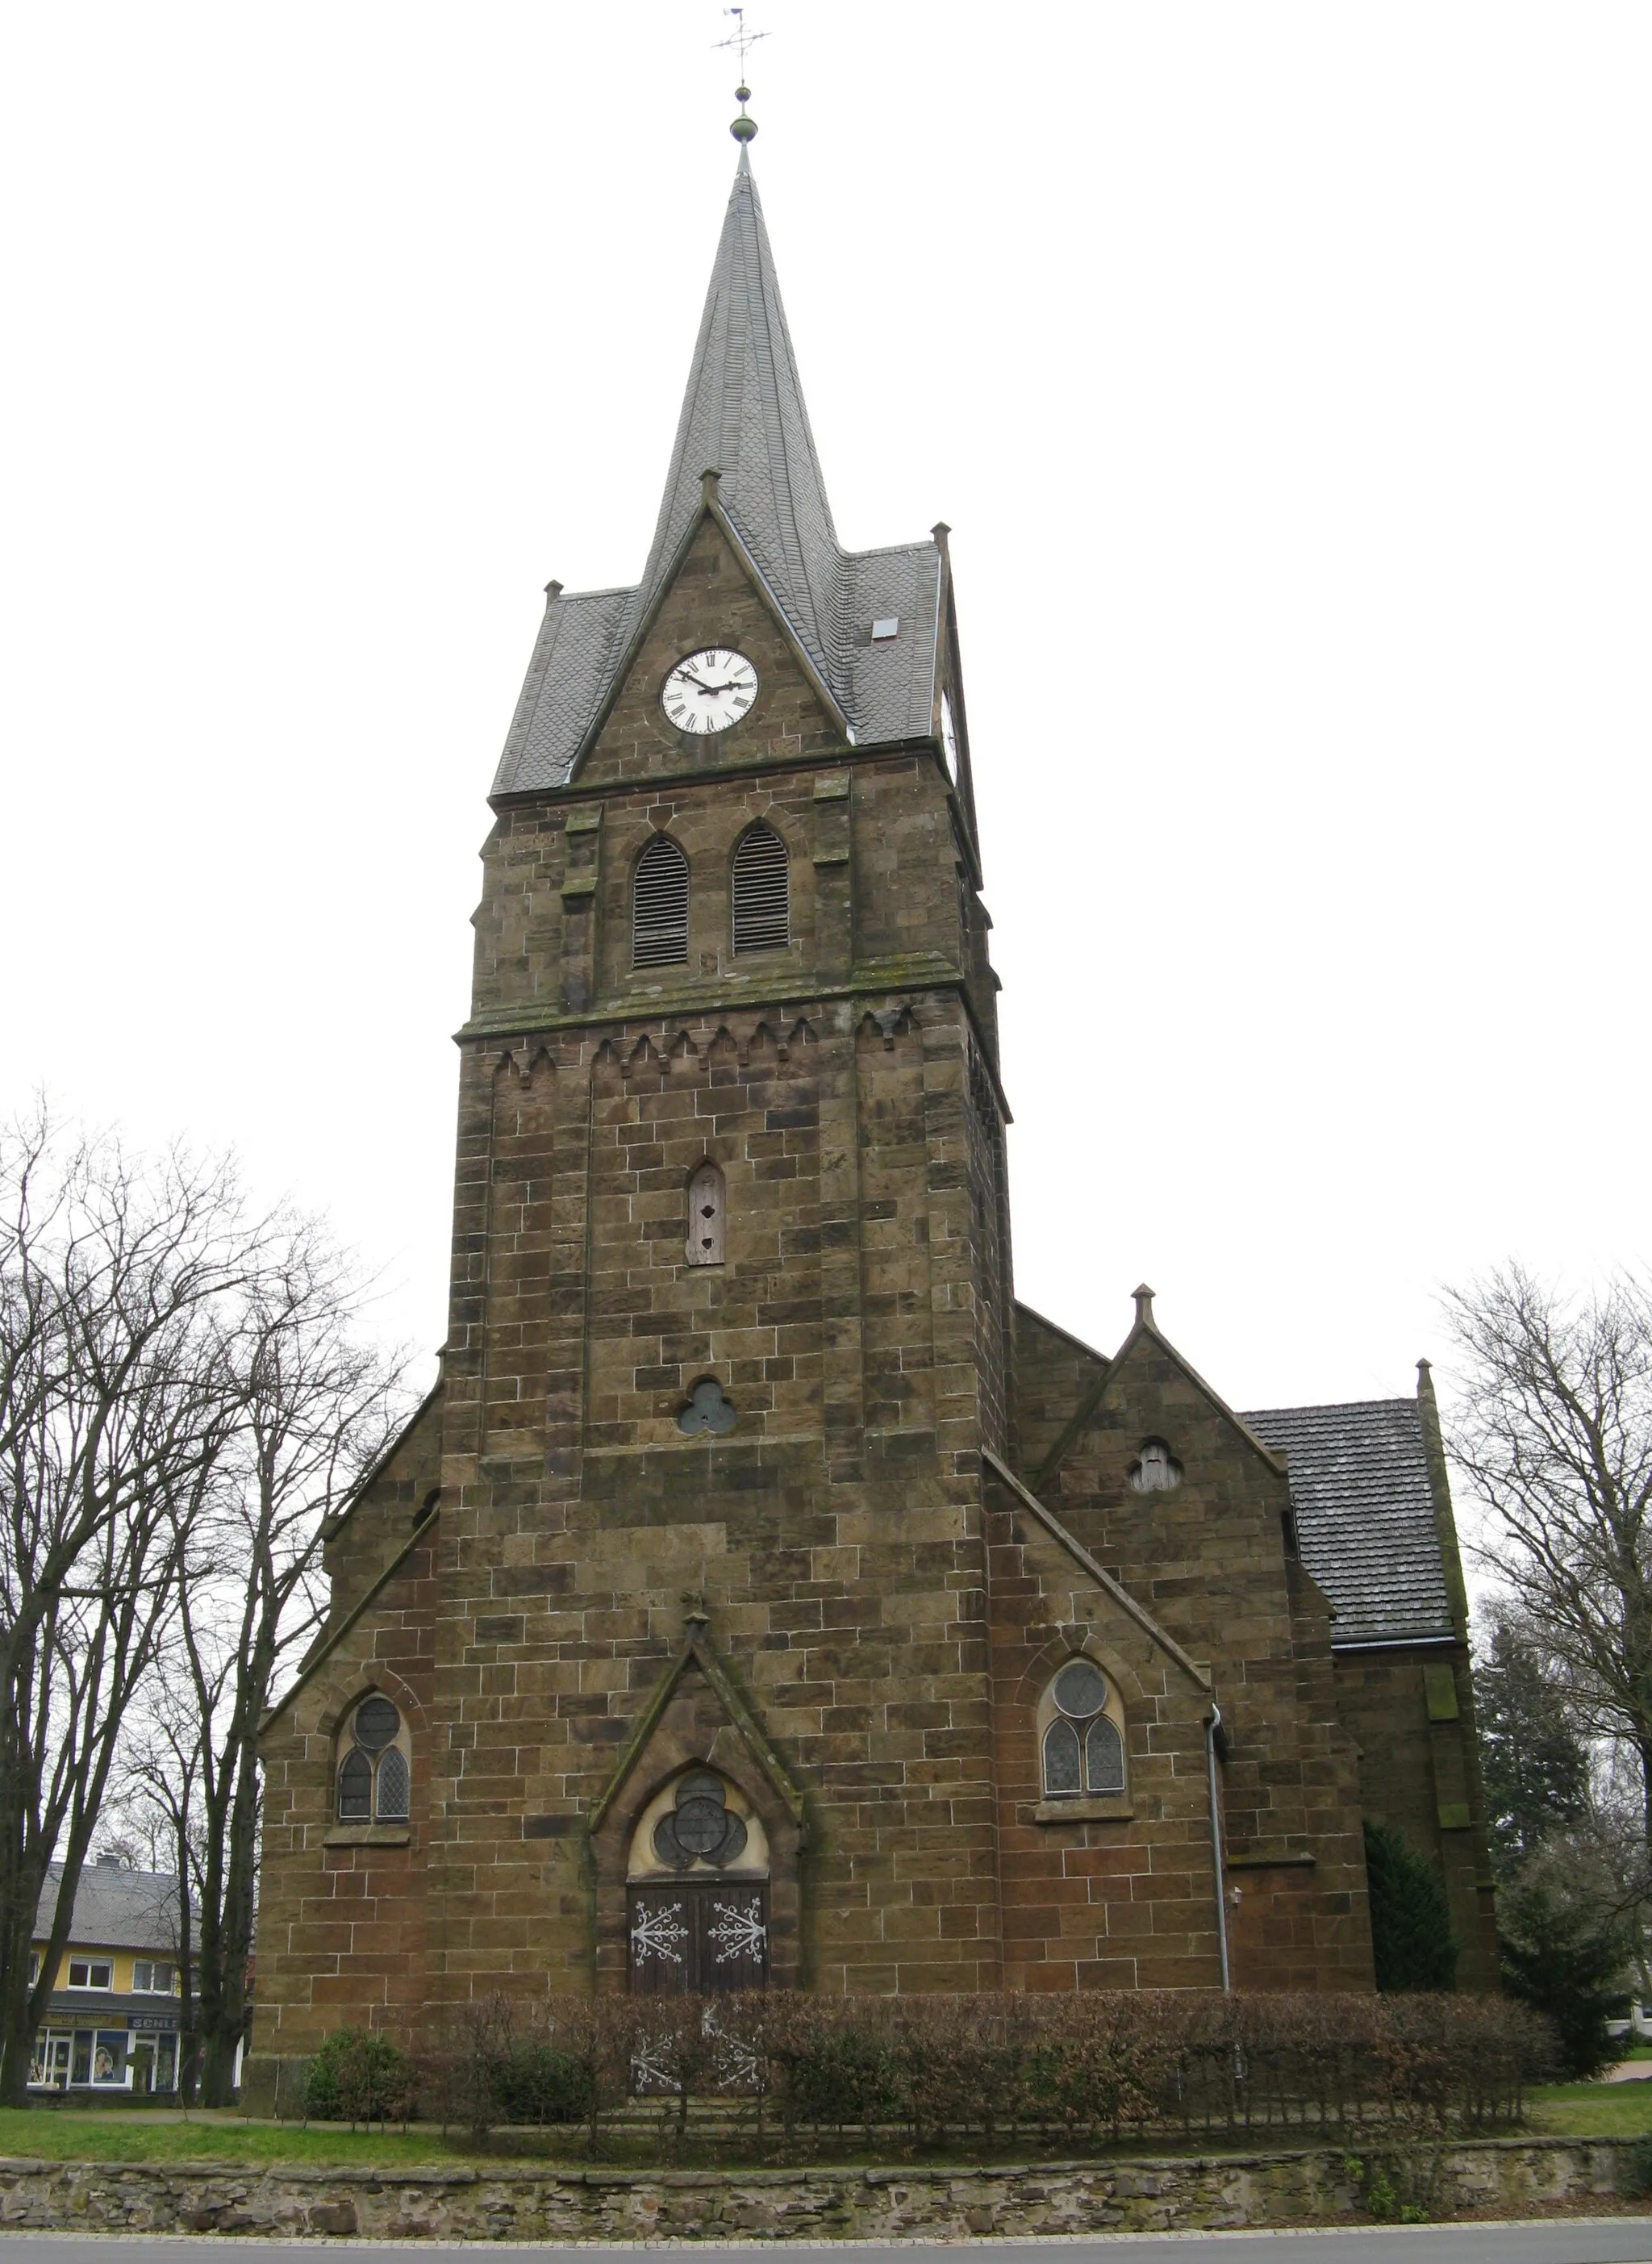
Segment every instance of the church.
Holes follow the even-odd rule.
[[[1362,1819],[1394,1824],[1444,1875],[1466,1988],[1496,1985],[1464,1590],[1427,1364],[1413,1397],[1235,1413],[1178,1352],[1145,1286],[1118,1347],[1101,1351],[1015,1301],[997,1025],[947,531],[858,554],[838,544],[786,322],[742,112],[739,154],[652,544],[637,585],[574,593],[554,583],[490,797],[470,1016],[461,1031],[450,1327],[438,1382],[326,1535],[331,1607],[300,1673],[266,1718],[257,2014],[247,2104],[344,2023],[410,2035],[445,2005],[491,1994],[784,1987],[873,1992],[1158,1988],[1371,1990],[1374,1979]]]

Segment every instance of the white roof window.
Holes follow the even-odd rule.
[[[887,617],[873,620],[871,632],[872,638],[874,642],[893,640],[898,635],[899,617]]]

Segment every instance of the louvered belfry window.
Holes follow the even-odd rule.
[[[648,845],[637,864],[634,882],[633,927],[633,963],[639,967],[685,962],[688,957],[689,866],[684,852],[670,836],[660,833]]]
[[[786,947],[790,940],[789,903],[789,856],[784,842],[772,828],[760,821],[749,829],[737,846],[733,863],[733,947],[736,954]]]

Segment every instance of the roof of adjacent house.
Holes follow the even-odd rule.
[[[89,1863],[81,1873],[68,1941],[70,1945],[163,1951],[178,1947],[178,1882],[176,1875],[134,1870],[111,1863]],[[62,1866],[50,1865],[38,1906],[33,1938],[41,1942],[48,1938],[56,1905]]]
[[[839,547],[803,397],[757,187],[743,146],[714,266],[652,547],[638,586],[551,596],[493,787],[496,796],[564,785],[704,508],[703,472],[719,472],[718,498],[786,621],[862,744],[929,734],[933,729],[943,561],[934,541],[853,554]],[[873,622],[898,619],[896,635],[873,642]]]
[[[1332,1647],[1389,1641],[1425,1640],[1455,1634],[1419,1404],[1404,1398],[1246,1412],[1240,1419],[1270,1448],[1286,1450],[1301,1554],[1333,1606]]]

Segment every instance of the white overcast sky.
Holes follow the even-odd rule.
[[[976,7],[948,0],[754,0],[755,161],[840,534],[859,548],[952,526],[1010,1099],[1018,1287],[1028,1302],[1111,1349],[1146,1275],[1171,1337],[1238,1405],[1409,1392],[1418,1353],[1444,1352],[1438,1290],[1508,1255],[1579,1279],[1648,1255],[1648,527],[1652,526],[1652,7],[1460,1]],[[0,1105],[46,1085],[67,1112],[240,1151],[254,1189],[322,1208],[385,1275],[384,1325],[430,1351],[444,1333],[456,1063],[489,785],[551,576],[575,588],[634,580],[645,555],[730,173],[733,68],[716,0],[51,4],[10,10],[4,47],[4,826],[0,845]]]

